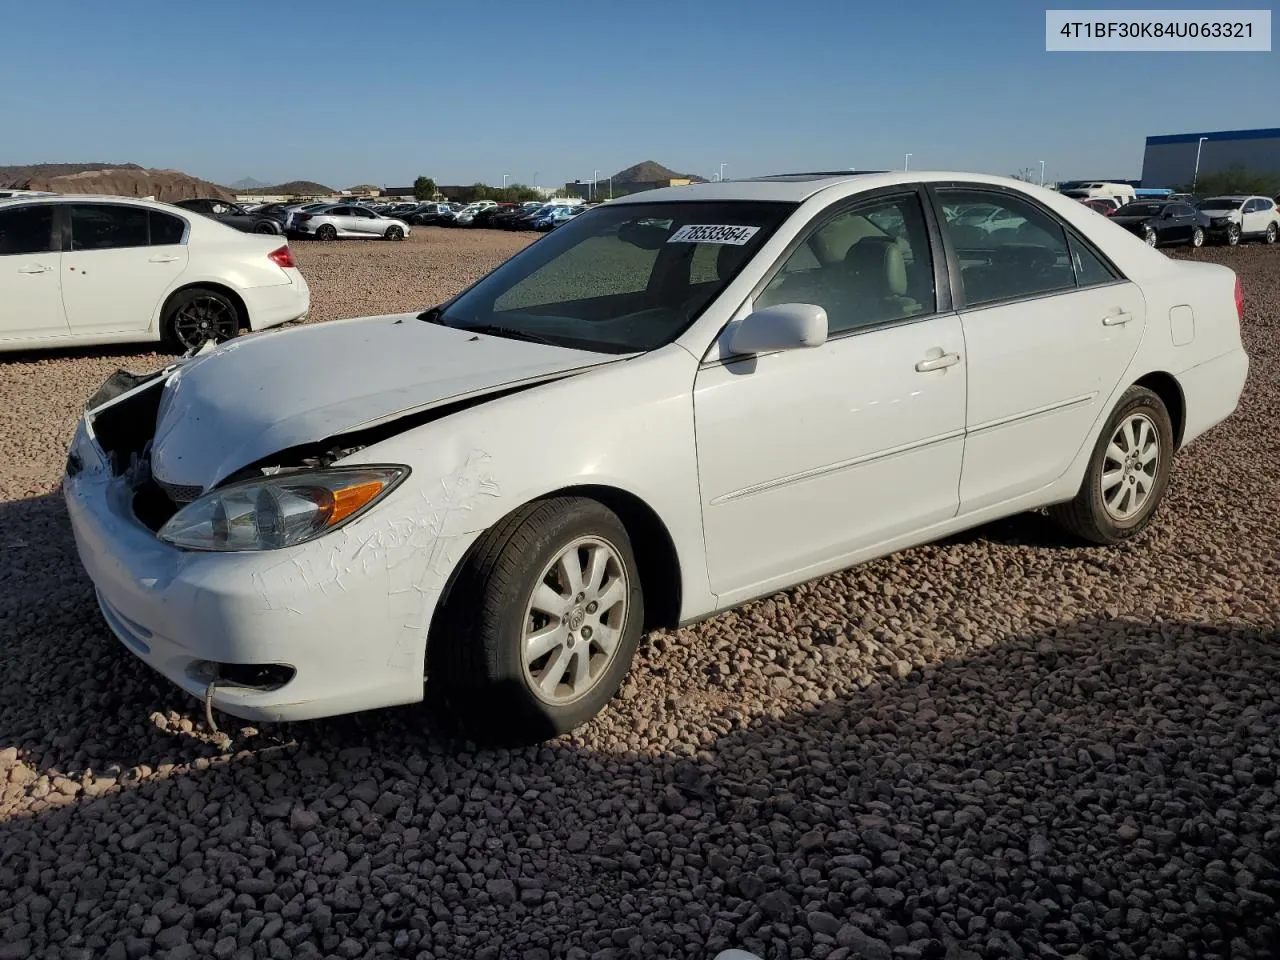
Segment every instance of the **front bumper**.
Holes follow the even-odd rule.
[[[422,699],[426,627],[430,614],[406,564],[398,565],[379,531],[360,533],[360,520],[329,536],[292,549],[256,553],[224,554],[183,551],[162,542],[133,515],[133,493],[125,478],[113,475],[83,419],[70,448],[78,469],[64,478],[64,494],[80,560],[94,585],[105,622],[130,651],[188,693],[201,698],[220,664],[290,666],[297,672],[277,689],[237,686],[216,686],[212,704],[217,710],[251,721],[295,721],[413,702]]]

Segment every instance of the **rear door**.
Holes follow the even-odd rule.
[[[188,259],[186,243],[188,224],[181,217],[143,206],[98,202],[70,203],[69,229],[70,248],[62,257],[62,299],[70,331],[75,335],[102,335],[134,332],[141,334],[151,328],[162,301],[186,267]]]
[[[66,335],[68,331],[60,290],[60,246],[54,228],[54,204],[29,204],[0,210],[0,341]]]
[[[1010,500],[1050,484],[1066,471],[1125,372],[1140,342],[1147,313],[1141,292],[1074,231],[1025,195],[986,186],[957,184],[931,187],[951,260],[959,268],[957,297],[967,353],[968,384],[964,462],[960,486],[960,513],[967,513]],[[1019,228],[982,237],[947,223],[963,205],[984,201],[999,204],[1025,222]]]

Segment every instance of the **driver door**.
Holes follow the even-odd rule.
[[[965,347],[959,317],[950,310],[932,242],[920,194],[915,189],[895,190],[820,213],[803,239],[738,316],[763,306],[791,302],[815,303],[827,310],[828,339],[819,347],[720,360],[718,342],[698,369],[694,392],[695,429],[708,570],[712,589],[726,605],[847,565],[856,553],[955,516],[964,442],[966,383]]]

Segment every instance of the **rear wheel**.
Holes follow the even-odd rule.
[[[318,240],[325,241],[334,241],[337,237],[337,232],[335,227],[330,224],[323,224],[316,229],[315,236]]]
[[[277,225],[270,221],[260,221],[254,227],[252,232],[256,234],[273,235],[280,233]]]
[[[388,240],[397,241],[403,240],[405,235],[404,230],[400,227],[392,224],[387,230],[384,237]]]
[[[192,288],[177,292],[165,307],[162,324],[164,338],[172,348],[183,352],[199,348],[207,341],[222,342],[237,335],[241,326],[240,312],[233,301],[221,292],[206,288]]]
[[[469,738],[490,743],[536,743],[574,729],[597,714],[615,694],[629,668],[640,637],[644,615],[639,573],[627,532],[615,514],[596,501],[579,498],[555,498],[528,504],[485,534],[463,568],[433,628],[427,670],[431,696]]]
[[[1198,248],[1203,246],[1205,241],[1205,233],[1203,229],[1197,226],[1193,230],[1191,241],[1191,245]]]
[[[1167,409],[1157,394],[1145,387],[1133,386],[1124,393],[1098,439],[1080,490],[1072,501],[1050,507],[1050,516],[1069,532],[1094,543],[1113,544],[1134,536],[1148,525],[1167,488],[1174,449],[1172,425]]]

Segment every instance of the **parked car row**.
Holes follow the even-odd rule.
[[[1139,236],[1151,247],[1183,244],[1199,247],[1209,241],[1233,246],[1247,240],[1256,240],[1273,245],[1280,239],[1280,212],[1275,201],[1261,196],[1232,195],[1197,198],[1183,193],[1164,200],[1150,201],[1143,200],[1117,205],[1114,198],[1095,197],[1080,199],[1079,202]]]

